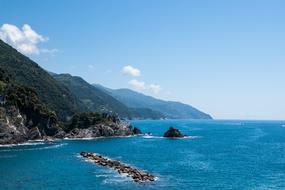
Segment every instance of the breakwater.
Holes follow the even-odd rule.
[[[133,181],[140,183],[142,182],[153,181],[155,180],[155,177],[152,175],[143,171],[132,167],[118,161],[109,159],[102,156],[94,153],[82,152],[79,154],[83,157],[93,161],[99,165],[102,166],[111,168],[117,171],[118,171],[119,174],[125,174],[133,179]]]

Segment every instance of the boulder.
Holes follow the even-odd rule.
[[[135,127],[133,129],[133,134],[136,135],[142,134],[142,132],[139,128]]]
[[[30,129],[29,130],[27,134],[28,139],[31,140],[42,139],[41,133],[40,132],[38,128],[39,127],[34,127]]]
[[[101,135],[104,136],[108,137],[109,136],[114,136],[114,131],[111,127],[106,125],[102,125],[101,128]]]
[[[171,127],[164,133],[163,137],[172,138],[181,138],[185,136],[177,129],[172,127]]]
[[[63,130],[59,130],[58,133],[53,136],[55,138],[59,139],[63,139],[66,135],[66,134]]]

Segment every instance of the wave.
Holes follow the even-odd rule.
[[[6,149],[0,150],[0,152],[11,152],[26,151],[40,150],[53,149],[59,148],[68,144],[66,143],[62,143],[60,144],[56,144],[49,146],[42,147],[32,148],[15,149]],[[35,145],[34,143],[33,145]],[[38,145],[37,143],[36,145]]]
[[[73,141],[77,140],[75,141],[80,140],[84,140],[82,141],[87,140],[87,141],[90,140],[104,139],[113,138],[128,138],[135,137],[138,135],[130,135],[126,136],[108,136],[94,137],[78,138],[71,138],[65,137],[64,140],[68,140],[72,141],[75,140]]]
[[[283,124],[282,127],[285,128],[285,124]]]
[[[141,137],[144,137],[142,138],[151,139],[165,139],[165,137],[159,136],[145,135]],[[187,136],[180,138],[175,138],[178,139],[191,139],[202,138],[202,136]]]
[[[108,177],[110,175],[106,174],[96,174],[95,176],[98,178],[104,177]]]
[[[202,138],[202,136],[186,136],[181,139],[193,139]]]
[[[145,135],[141,137],[144,137],[142,138],[151,139],[160,139],[165,137],[155,136],[149,135]]]
[[[47,144],[45,142],[41,141],[28,141],[30,142],[15,144],[10,144],[0,145],[0,149],[2,147],[9,147],[24,146],[31,146],[38,145]]]
[[[96,175],[96,177],[105,178],[103,181],[104,184],[121,185],[123,181],[124,183],[128,182],[131,183],[135,183],[131,177],[128,177],[128,174],[118,174],[117,172],[113,171],[111,174],[111,172],[105,175],[104,174],[102,175]],[[159,178],[157,177],[155,177],[154,180],[155,181],[159,180]],[[143,183],[152,183],[147,181],[146,181]]]

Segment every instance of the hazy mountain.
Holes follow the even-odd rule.
[[[156,119],[168,117],[169,118],[182,118],[205,119],[211,118],[210,116],[188,105],[177,102],[165,101],[160,100],[126,89],[112,90],[96,85],[95,86],[91,85],[79,77],[75,77],[68,74],[61,74],[59,75],[46,71],[33,61],[2,41],[0,39],[0,68],[9,75],[9,78],[18,84],[33,88],[42,102],[47,105],[50,110],[54,110],[60,119],[62,120],[78,112],[86,111],[107,112],[117,114],[122,117],[143,119],[148,118]]]
[[[166,101],[157,99],[150,96],[147,96],[141,93],[136,92],[129,89],[119,89],[115,90],[104,87],[100,85],[93,85],[101,89],[123,103],[127,106],[131,108],[148,108],[159,112],[163,114],[168,118],[187,119],[211,119],[211,116],[189,105],[178,102],[170,101]]]
[[[141,107],[134,108],[130,108],[126,106],[126,105],[104,91],[100,88],[95,87],[84,80],[80,77],[74,76],[69,75],[71,74],[55,74],[51,73],[53,77],[71,91],[90,111],[99,112],[104,112],[115,113],[122,117],[133,118],[151,118],[156,119],[165,117],[164,115],[156,111],[154,111],[148,108],[139,108]]]

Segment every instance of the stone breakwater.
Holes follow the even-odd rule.
[[[93,153],[82,152],[79,154],[83,157],[93,161],[99,165],[106,167],[108,167],[118,171],[119,174],[127,174],[127,176],[132,178],[133,180],[134,181],[139,183],[144,182],[151,181],[155,181],[155,177],[152,175],[143,171],[131,167],[120,162],[115,160],[111,160],[100,155]]]

